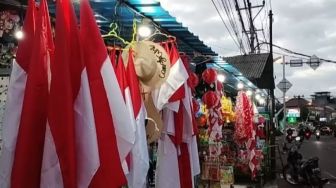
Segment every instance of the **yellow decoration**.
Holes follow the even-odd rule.
[[[234,117],[235,115],[233,111],[233,107],[231,99],[227,97],[223,96],[222,96],[221,100],[222,112],[224,116],[226,122],[229,123],[234,121],[235,117]]]

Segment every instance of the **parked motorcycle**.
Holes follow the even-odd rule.
[[[285,179],[289,184],[296,185],[307,185],[311,187],[312,188],[323,188],[323,187],[328,181],[328,179],[325,179],[321,178],[321,173],[318,162],[318,157],[314,157],[309,159],[305,161],[302,156],[298,151],[302,143],[301,141],[300,143],[300,137],[296,137],[295,141],[291,147],[290,147],[287,158],[287,164],[284,168],[283,170],[283,174]]]
[[[321,139],[320,138],[320,131],[318,130],[317,129],[315,133],[316,139],[317,140]]]

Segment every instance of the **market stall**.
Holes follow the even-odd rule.
[[[8,86],[12,96],[19,96],[19,106],[13,98],[8,97],[6,116],[3,127],[7,136],[3,150],[5,154],[1,164],[9,164],[3,170],[4,175],[0,181],[0,185],[15,184],[17,187],[31,179],[30,187],[46,185],[51,181],[57,187],[61,184],[72,188],[78,185],[97,187],[107,186],[112,187],[146,187],[169,188],[215,187],[228,186],[240,181],[240,175],[249,177],[252,183],[258,181],[261,175],[264,152],[262,151],[265,141],[264,119],[259,116],[254,104],[254,98],[246,93],[258,89],[236,69],[226,62],[160,6],[157,1],[143,3],[142,1],[98,1],[75,3],[73,7],[70,1],[59,1],[49,4],[44,0],[38,5],[33,1],[29,0],[23,29],[25,36],[19,43],[17,57],[13,64],[12,83]],[[32,155],[21,157],[25,151],[32,151]],[[18,125],[14,131],[8,127],[12,124]],[[205,65],[200,75],[196,69]],[[81,16],[78,23],[74,10]],[[22,168],[22,164],[27,164],[29,168]],[[218,79],[225,75],[227,79]],[[28,169],[34,169],[30,174]]]

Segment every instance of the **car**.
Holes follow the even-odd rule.
[[[325,126],[321,128],[320,127],[320,131],[322,135],[331,135],[332,133],[332,132],[331,128],[330,128],[326,126]]]

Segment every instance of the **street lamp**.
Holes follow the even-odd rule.
[[[217,76],[217,80],[221,82],[224,82],[226,78],[225,75],[221,74],[218,74]]]
[[[246,92],[247,96],[252,96],[253,92],[251,90],[247,90]]]
[[[24,35],[23,31],[21,30],[19,30],[15,32],[15,38],[19,40],[23,39]]]
[[[244,84],[240,82],[238,82],[237,87],[239,90],[243,89],[244,88]]]

